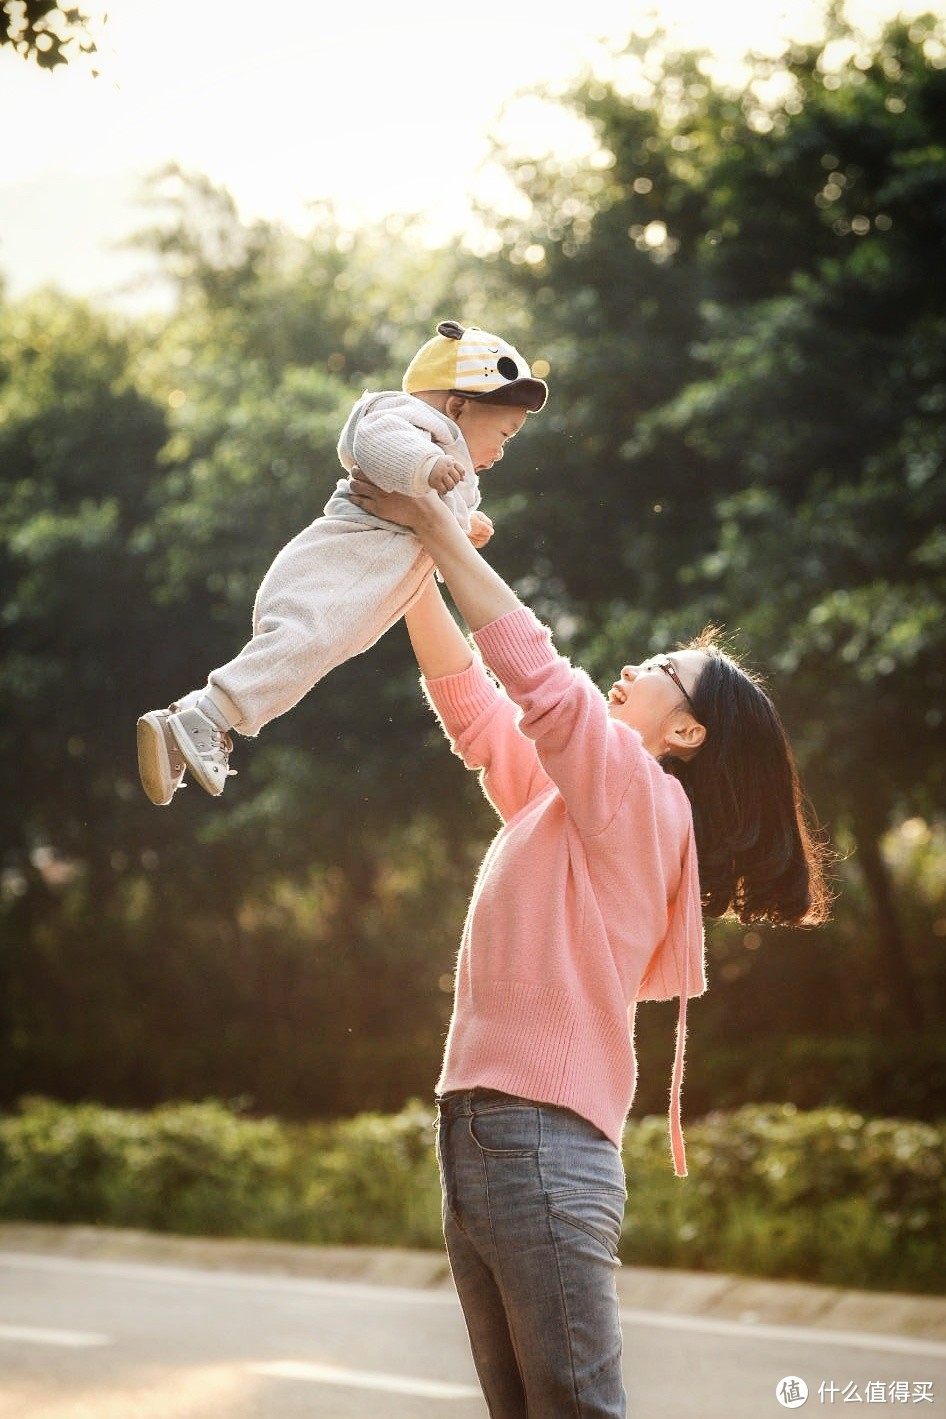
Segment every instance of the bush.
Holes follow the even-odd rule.
[[[273,1213],[287,1200],[289,1150],[281,1127],[275,1120],[248,1121],[216,1102],[161,1107],[149,1115],[108,1109],[92,1104],[68,1106],[41,1099],[26,1100],[17,1116],[0,1119],[0,1215],[24,1220],[96,1223],[182,1233],[266,1235],[271,1231]]]
[[[310,1149],[306,1169],[312,1176],[302,1195],[300,1219],[308,1241],[322,1243],[349,1243],[434,1248],[442,1245],[439,1176],[435,1157],[432,1110],[414,1102],[394,1117],[367,1113],[324,1128],[325,1147],[317,1153]],[[300,1130],[303,1153],[313,1131]]]
[[[69,1106],[42,1099],[27,1099],[16,1115],[0,1117],[0,1217],[31,1221],[79,1222],[191,1234],[278,1238],[313,1243],[440,1245],[439,1194],[431,1110],[412,1103],[394,1117],[366,1114],[347,1121],[302,1127],[242,1117],[219,1102],[163,1106],[149,1114],[112,1110],[91,1104]]]
[[[166,1106],[146,1114],[30,1099],[13,1115],[0,1117],[0,1218],[88,1223],[184,1233],[278,1239],[316,1244],[383,1245],[438,1248],[442,1245],[432,1109],[416,1101],[395,1115],[363,1114],[348,1120],[302,1126],[242,1116],[218,1102]],[[670,1166],[666,1118],[649,1117],[628,1124],[622,1151],[630,1190],[620,1255],[628,1263],[810,1280],[834,1285],[943,1293],[946,1289],[941,1262],[946,1246],[946,1128],[912,1121],[875,1119],[835,1108],[801,1112],[791,1105],[757,1105],[709,1116],[686,1129],[690,1177],[679,1181]]]
[[[17,1116],[0,1119],[0,1215],[26,1221],[95,1222],[106,1220],[104,1198],[123,1173],[122,1142],[129,1125],[126,1115],[92,1105],[67,1107],[41,1099],[26,1100]]]
[[[110,1222],[195,1235],[207,1234],[269,1236],[289,1198],[288,1166],[290,1151],[281,1126],[274,1120],[245,1120],[217,1103],[159,1107],[148,1119],[125,1114],[130,1123],[123,1141],[123,1166],[118,1176],[109,1178],[105,1200]]]
[[[622,1258],[637,1263],[794,1278],[838,1285],[943,1292],[942,1260],[946,1239],[946,1129],[912,1121],[871,1119],[833,1108],[802,1113],[792,1106],[747,1106],[730,1114],[714,1113],[687,1131],[689,1178],[682,1186],[666,1172],[666,1128],[663,1120],[647,1119],[627,1130],[624,1153],[630,1195],[622,1242]]]

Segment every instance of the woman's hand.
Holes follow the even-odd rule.
[[[440,513],[442,504],[438,494],[432,493],[416,497],[382,490],[368,479],[356,465],[350,475],[351,496],[355,503],[369,512],[383,519],[416,531]],[[470,516],[469,540],[475,548],[482,548],[495,533],[491,518],[478,511],[473,511]]]
[[[484,560],[463,531],[443,500],[433,491],[417,497],[384,492],[366,478],[357,466],[351,472],[352,501],[367,511],[393,523],[409,528],[418,538],[443,576],[459,611],[473,632],[510,611],[518,609],[521,604],[513,591]]]
[[[351,496],[354,502],[368,512],[390,522],[415,530],[422,521],[433,513],[435,508],[444,506],[434,491],[420,496],[411,496],[394,492],[386,492],[370,481],[356,465],[350,475]]]

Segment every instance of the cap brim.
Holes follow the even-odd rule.
[[[453,392],[465,398],[500,405],[524,408],[531,412],[537,412],[543,408],[548,396],[548,388],[544,381],[534,378],[521,378],[507,382],[493,390],[481,391],[470,391],[457,388]]]

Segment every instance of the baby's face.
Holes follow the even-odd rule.
[[[474,400],[466,400],[455,417],[468,448],[475,471],[479,472],[489,468],[502,458],[505,443],[521,429],[527,417],[527,410],[509,406],[493,405]]]

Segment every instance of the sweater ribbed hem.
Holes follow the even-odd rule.
[[[629,1026],[609,1012],[596,1010],[559,988],[503,980],[485,982],[476,987],[474,1004],[466,1001],[456,1013],[437,1090],[441,1093],[475,1087],[488,1087],[570,1109],[599,1128],[618,1147],[633,1096],[636,1071]]]

